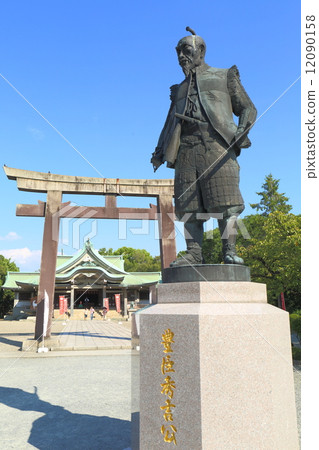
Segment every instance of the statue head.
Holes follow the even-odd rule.
[[[186,76],[189,74],[190,70],[204,63],[204,61],[206,50],[206,45],[203,39],[199,36],[191,29],[186,26],[186,30],[191,32],[190,36],[183,37],[178,43],[176,49],[177,54],[179,63],[183,71]]]

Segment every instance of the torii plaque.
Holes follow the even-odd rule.
[[[174,221],[174,209],[172,201],[174,193],[174,180],[170,179],[154,180],[140,179],[112,179],[70,176],[38,172],[12,168],[4,166],[4,171],[9,179],[16,180],[18,189],[22,191],[47,193],[47,202],[38,201],[38,205],[17,204],[16,216],[45,217],[44,226],[39,286],[38,291],[35,333],[35,339],[40,340],[43,335],[44,313],[44,296],[46,291],[49,297],[49,316],[47,330],[44,337],[48,339],[51,335],[51,329],[54,301],[55,274],[59,235],[60,218],[74,218],[89,217],[93,219],[103,219],[158,220],[161,263],[162,269],[167,268],[176,257],[176,251]],[[84,206],[72,206],[70,202],[62,203],[62,194],[82,194],[101,195],[105,196],[105,207]],[[125,208],[116,206],[116,198],[120,195],[125,196],[148,197],[156,197],[157,205],[150,204],[150,208]]]

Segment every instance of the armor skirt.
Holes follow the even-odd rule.
[[[242,196],[239,189],[239,165],[236,157],[235,152],[232,148],[228,149],[228,145],[216,134],[206,132],[201,136],[195,135],[181,136],[181,142],[175,166],[175,213],[178,220],[182,218],[185,213],[215,213],[236,206],[242,206],[241,210],[245,209]]]

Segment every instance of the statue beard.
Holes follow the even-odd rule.
[[[182,63],[184,64],[180,64],[185,77],[188,77],[192,69],[195,69],[195,67],[199,66],[203,63],[202,62],[201,60],[194,60],[187,58],[187,60]]]
[[[183,65],[181,65],[182,70],[186,78],[188,76],[191,70],[194,66],[192,63],[193,62],[189,60],[185,62],[184,61]]]

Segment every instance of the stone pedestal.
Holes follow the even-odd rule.
[[[288,313],[267,304],[266,285],[248,282],[189,282],[161,284],[158,289],[158,303],[140,313],[140,444],[133,444],[132,449],[149,450],[176,448],[185,450],[212,449],[257,450],[262,449],[291,450],[299,448],[298,442]]]
[[[165,283],[187,282],[201,281],[251,281],[250,274],[250,268],[244,265],[226,264],[195,264],[192,265],[172,267],[166,268],[162,270],[162,282]]]

